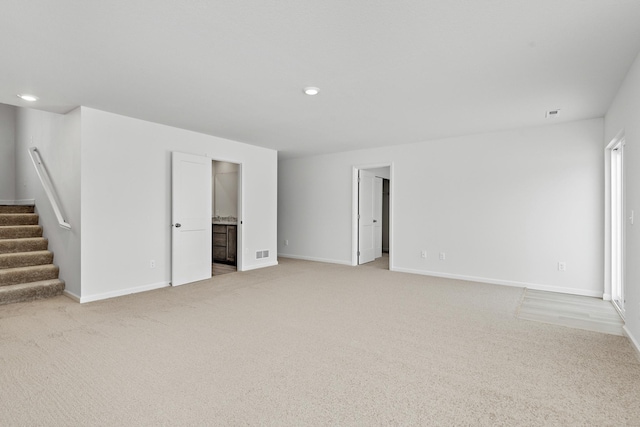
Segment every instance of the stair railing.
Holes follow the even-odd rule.
[[[65,221],[63,213],[61,209],[58,197],[49,175],[36,147],[30,147],[29,152],[30,156],[36,170],[38,176],[55,214],[60,227],[71,230],[70,224]]]

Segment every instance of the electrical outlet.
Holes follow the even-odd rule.
[[[446,259],[446,253],[442,252],[440,252],[439,255],[439,259],[443,261]]]
[[[154,260],[150,260],[150,268],[152,269],[156,268],[156,261]]]
[[[421,253],[421,258],[422,258],[426,259],[427,257],[427,252],[426,250],[422,250]]]
[[[289,245],[289,241],[287,238],[284,242],[284,245],[287,246]]]
[[[566,262],[558,262],[558,270],[561,271],[566,271]]]

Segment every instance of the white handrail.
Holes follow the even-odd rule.
[[[36,147],[31,147],[29,150],[30,156],[36,170],[38,176],[46,194],[50,202],[59,224],[63,228],[71,230],[70,224],[65,221],[60,205],[59,200],[48,173]]]

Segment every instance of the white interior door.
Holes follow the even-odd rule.
[[[374,239],[374,255],[376,259],[382,257],[382,209],[383,205],[382,201],[383,193],[383,179],[379,177],[374,177],[373,198],[374,196],[373,207],[374,210],[373,215]]]
[[[176,152],[172,152],[172,286],[175,286],[200,280],[211,278],[212,250],[211,218],[212,194],[212,160],[206,157]]]
[[[375,250],[374,203],[374,183],[376,178],[374,174],[365,170],[359,170],[359,182],[358,184],[359,194],[358,206],[359,204],[358,217],[358,263],[363,264],[375,260]]]

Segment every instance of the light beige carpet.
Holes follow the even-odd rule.
[[[81,305],[64,297],[0,307],[0,426],[42,425],[53,426],[231,425],[340,426],[389,425],[539,426],[544,425],[616,426],[640,424],[640,364],[627,338],[516,319],[515,314],[523,289],[395,273],[375,268],[353,267],[281,259],[278,267],[220,276],[208,281]]]

